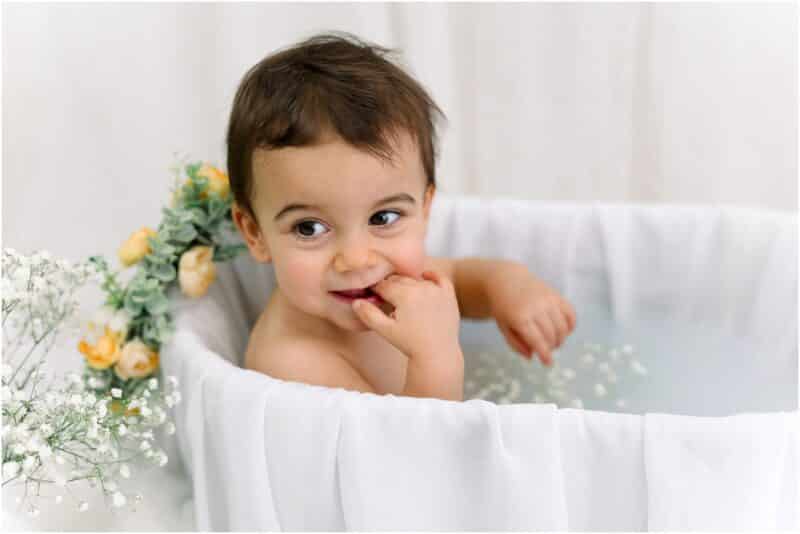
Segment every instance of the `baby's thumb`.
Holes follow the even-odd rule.
[[[370,302],[365,300],[357,299],[352,304],[354,311],[366,326],[382,335],[388,332],[395,320],[389,317],[375,305]]]

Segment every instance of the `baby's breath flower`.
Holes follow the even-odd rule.
[[[158,387],[158,382],[157,378],[150,378],[148,381],[148,388],[151,390],[156,390]]]
[[[125,496],[121,493],[116,491],[113,495],[113,505],[116,507],[120,507],[124,506],[127,500]]]
[[[125,436],[127,432],[127,428],[125,424],[120,423],[118,427],[117,428],[117,434],[120,436]]]
[[[174,423],[170,422],[169,421],[166,425],[165,430],[168,435],[171,435],[175,433],[175,427]]]
[[[20,470],[20,464],[14,461],[9,461],[2,464],[3,480],[7,480],[13,478],[18,474]]]
[[[124,463],[120,465],[119,471],[120,475],[124,478],[130,478],[131,473],[129,465],[125,463]]]
[[[145,440],[141,442],[140,447],[141,450],[145,451],[149,450],[151,446],[150,442]]]
[[[121,398],[122,396],[122,390],[118,388],[113,388],[112,387],[111,392],[112,397],[117,398]]]

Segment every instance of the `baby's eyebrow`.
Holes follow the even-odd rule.
[[[292,203],[286,206],[278,212],[273,221],[277,221],[282,217],[292,211],[303,210],[309,210],[320,209],[316,206],[305,204]],[[415,204],[415,199],[410,195],[406,193],[402,193],[390,196],[383,199],[374,204],[373,209],[381,205],[397,201],[407,202],[411,204]]]

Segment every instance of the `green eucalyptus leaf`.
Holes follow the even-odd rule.
[[[146,306],[149,313],[154,316],[160,315],[167,312],[169,309],[169,301],[167,297],[162,293],[158,293],[151,296],[150,300],[147,301]]]
[[[154,267],[151,271],[151,275],[156,278],[162,282],[167,283],[175,279],[177,275],[177,272],[174,266],[170,263],[165,262],[158,265]]]
[[[190,242],[198,236],[197,232],[193,225],[186,225],[182,226],[171,236],[173,240],[179,243],[185,244]]]

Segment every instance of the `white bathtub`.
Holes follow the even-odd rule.
[[[513,356],[492,322],[463,321],[461,336],[472,393],[492,379],[519,380],[510,405],[474,399],[462,403],[366,394],[282,381],[239,368],[248,334],[273,285],[271,268],[242,257],[219,268],[218,278],[207,297],[190,302],[173,292],[177,333],[161,352],[164,371],[181,378],[184,402],[176,407],[177,445],[192,479],[197,527],[202,530],[587,530],[769,529],[799,527],[797,376],[797,217],[791,214],[732,208],[668,206],[547,204],[501,199],[489,200],[439,195],[434,202],[428,238],[429,255],[502,257],[522,261],[573,303],[578,315],[577,328],[558,355],[559,365],[576,370],[569,397],[580,394],[585,410],[531,402],[538,390],[538,365]],[[604,351],[629,344],[648,375],[623,374],[630,362],[622,359],[618,380],[603,397],[591,393],[599,377],[595,368],[580,367],[585,343],[602,345]],[[508,399],[507,390],[491,394]]]

